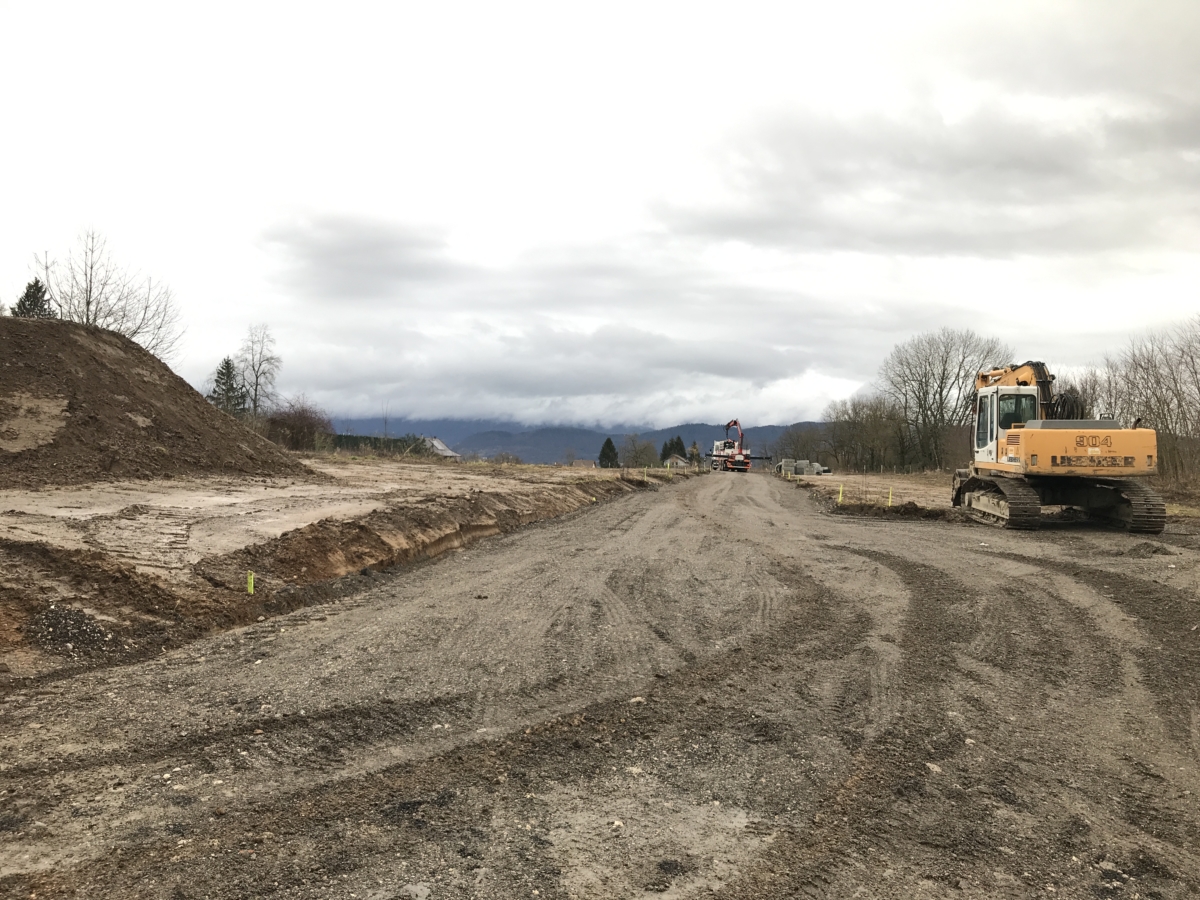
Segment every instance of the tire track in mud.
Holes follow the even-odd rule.
[[[1095,764],[1087,712],[1077,721],[1052,721],[1066,707],[1110,699],[1121,690],[1121,654],[1084,612],[1046,588],[1008,584],[1003,591],[969,589],[937,568],[878,551],[842,547],[890,568],[904,582],[910,598],[899,643],[904,652],[895,672],[895,689],[904,699],[891,721],[856,754],[844,777],[822,799],[808,827],[786,832],[764,853],[757,868],[729,891],[734,897],[840,897],[878,889],[882,880],[895,897],[918,891],[922,882],[961,890],[1020,894],[1041,883],[1096,894],[1136,880],[1148,896],[1185,897],[1198,886],[1186,873],[1200,836],[1186,811],[1186,796],[1155,773],[1143,783]],[[1096,849],[1092,822],[1112,808],[1113,776],[1123,785],[1116,810],[1123,821],[1105,824],[1105,843]],[[1010,712],[1043,709],[1049,716],[1015,724]],[[1024,834],[1011,831],[1013,818],[1039,824]],[[1121,759],[1137,772],[1131,744]],[[1070,781],[1063,771],[1081,773]]]
[[[1159,715],[1168,725],[1172,737],[1200,759],[1200,636],[1200,600],[1168,585],[1070,560],[1053,560],[997,550],[994,555],[1060,575],[1082,584],[1098,595],[1116,603],[1124,612],[1137,620],[1137,626],[1149,639],[1149,646],[1133,649],[1143,678],[1157,701]]]
[[[856,752],[843,778],[820,800],[808,826],[782,834],[766,851],[755,871],[730,888],[729,897],[845,896],[852,892],[839,883],[845,870],[857,871],[871,851],[882,849],[897,855],[930,856],[924,847],[939,843],[939,863],[927,866],[934,880],[949,881],[952,875],[944,853],[971,860],[993,843],[985,828],[957,827],[946,833],[945,822],[962,822],[961,811],[940,821],[923,809],[931,770],[926,765],[951,759],[965,743],[961,727],[946,715],[946,685],[957,668],[954,646],[968,642],[976,633],[966,610],[973,597],[963,585],[938,570],[885,552],[845,547],[841,548],[893,570],[910,595],[898,642],[902,652],[894,677],[904,698],[893,719]]]
[[[789,583],[789,598],[772,630],[744,636],[735,646],[648,682],[639,705],[622,698],[592,703],[519,732],[466,744],[424,759],[282,795],[261,796],[241,808],[239,826],[233,838],[224,819],[180,813],[175,822],[140,835],[129,831],[116,843],[122,852],[51,872],[0,879],[0,887],[54,897],[92,886],[143,888],[147,896],[247,896],[275,883],[302,896],[325,897],[335,877],[385,870],[400,852],[411,866],[444,867],[455,862],[475,873],[488,860],[488,896],[517,896],[536,881],[545,897],[566,896],[554,887],[562,864],[550,840],[550,812],[538,796],[554,785],[609,779],[613,770],[662,751],[649,748],[680,747],[677,758],[654,774],[680,794],[750,808],[784,809],[797,799],[757,785],[745,766],[749,755],[791,758],[824,714],[801,694],[807,670],[787,671],[796,654],[817,654],[839,660],[861,643],[868,623],[860,617],[840,617],[834,598],[794,573],[778,571]],[[770,719],[750,710],[770,708],[768,683],[793,680],[797,717]],[[690,870],[681,863],[678,870],[650,868],[646,882],[666,883]],[[811,796],[822,779],[809,772],[796,778],[802,794]],[[732,775],[715,783],[708,775],[718,769]],[[505,827],[514,820],[534,824],[530,829]],[[467,888],[439,896],[474,896]]]
[[[386,698],[377,702],[348,705],[303,715],[257,716],[236,725],[196,731],[137,748],[58,756],[48,753],[32,763],[5,766],[0,772],[0,784],[10,788],[8,795],[15,795],[17,786],[33,788],[38,777],[53,777],[115,766],[161,767],[176,764],[179,760],[231,755],[231,748],[247,746],[247,741],[268,747],[271,740],[286,741],[299,758],[311,753],[316,746],[331,742],[348,749],[430,725],[469,708],[472,698],[466,695],[452,695],[411,702],[398,702]],[[258,704],[258,698],[234,700],[237,705],[250,708]]]

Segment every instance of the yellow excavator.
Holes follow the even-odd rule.
[[[969,468],[955,471],[952,504],[977,521],[1014,529],[1037,529],[1041,523],[1041,506],[1076,507],[1092,517],[1142,533],[1161,533],[1165,526],[1165,504],[1145,481],[1157,472],[1156,432],[1149,428],[1123,428],[1111,419],[1090,419],[1077,394],[1071,391],[1055,396],[1051,386],[1054,379],[1043,362],[1030,362],[979,373],[976,378],[973,460]]]

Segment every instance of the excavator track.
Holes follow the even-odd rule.
[[[981,523],[1010,529],[1033,530],[1040,528],[1041,520],[1041,501],[1036,491],[1024,480],[1016,478],[984,479],[974,475],[963,487],[962,505],[967,516]],[[986,508],[972,504],[972,494],[990,502],[985,503]]]
[[[1130,479],[1093,479],[1094,484],[1114,489],[1128,501],[1129,509],[1119,516],[1108,516],[1092,513],[1095,517],[1125,526],[1130,533],[1142,533],[1159,534],[1165,529],[1166,519],[1165,503],[1160,496],[1142,481]]]

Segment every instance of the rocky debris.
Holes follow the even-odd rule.
[[[33,618],[28,627],[30,637],[46,651],[57,654],[78,657],[113,649],[113,634],[102,626],[93,616],[73,607],[60,605],[51,605]]]

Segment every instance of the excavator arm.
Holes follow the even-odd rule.
[[[1041,361],[1028,361],[1022,364],[1006,366],[977,374],[975,384],[976,390],[997,386],[1023,386],[1036,385],[1038,391],[1039,419],[1048,420],[1081,419],[1088,418],[1087,404],[1075,390],[1070,388],[1056,396],[1052,387],[1055,377]]]
[[[1020,365],[1013,365],[1002,368],[997,368],[977,374],[975,385],[977,390],[998,385],[1003,386],[1037,386],[1041,419],[1050,419],[1054,400],[1052,388],[1054,377],[1042,361],[1028,361]]]

